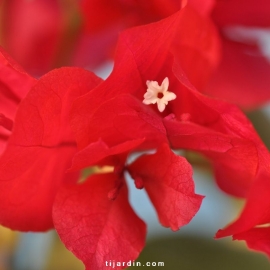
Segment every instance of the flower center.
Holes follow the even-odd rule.
[[[157,92],[159,93],[157,95],[158,99],[162,99],[164,96],[165,95],[161,92]]]

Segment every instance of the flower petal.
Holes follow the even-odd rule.
[[[262,160],[259,164],[258,171],[250,189],[247,199],[246,203],[242,212],[236,220],[231,224],[225,228],[217,232],[216,237],[219,238],[231,235],[235,235],[246,232],[250,230],[259,225],[265,224],[270,222],[270,215],[269,211],[270,207],[270,181],[269,183],[270,170],[268,164],[270,157],[268,153],[267,160]],[[267,161],[266,166],[264,165]]]
[[[167,92],[169,85],[169,80],[167,76],[162,82],[162,86],[161,84],[162,89],[166,89]]]
[[[159,112],[163,112],[165,110],[166,106],[165,102],[161,101],[163,100],[158,99],[157,102],[157,104]]]
[[[270,257],[270,228],[268,227],[259,227],[261,228],[256,228],[249,230],[249,231],[234,235],[233,238],[235,240],[245,240],[249,248],[254,250],[266,253],[267,256]]]
[[[88,105],[89,110],[84,109],[84,117],[76,111],[73,115],[72,120],[72,126],[77,136],[79,148],[83,148],[99,140],[100,138],[110,147],[121,144],[126,141],[128,141],[147,138],[146,139],[142,147],[151,148],[158,143],[167,141],[166,135],[166,131],[160,118],[153,110],[134,97],[126,94],[127,95],[120,95],[107,101],[102,103],[92,116],[90,113],[91,109]],[[73,108],[80,111],[78,107],[82,99],[78,99]],[[84,124],[86,125],[84,129],[80,129]]]
[[[129,152],[144,142],[144,139],[139,139],[135,140],[131,140],[112,147],[111,148],[105,143],[101,140],[88,145],[87,147],[75,154],[72,165],[71,170],[76,170],[84,168],[89,166],[100,165],[107,165],[120,166],[125,163],[126,157]]]
[[[0,159],[0,202],[2,206],[0,209],[0,223],[10,229],[24,231],[44,231],[53,228],[52,217],[52,206],[56,192],[62,182],[74,182],[79,178],[79,173],[65,173],[71,164],[71,160],[76,148],[71,146],[50,148],[32,147],[9,146]]]
[[[182,122],[174,120],[163,120],[168,133],[169,139],[173,147],[177,149],[190,149],[202,153],[211,160],[215,173],[217,183],[222,190],[232,195],[242,197],[246,197],[256,174],[258,163],[258,154],[255,144],[247,139],[239,138],[201,126],[191,122]]]
[[[175,99],[176,99],[176,95],[174,93],[167,91],[164,95],[163,99],[167,101],[165,102],[171,101]]]
[[[137,258],[143,247],[145,242],[146,230],[145,224],[136,215],[128,203],[127,188],[125,184],[122,186],[116,199],[112,200],[108,200],[108,193],[114,188],[115,182],[118,178],[116,174],[103,174],[101,175],[93,175],[84,183],[80,185],[72,185],[63,187],[57,196],[54,206],[53,216],[55,227],[61,239],[69,250],[70,250],[80,259],[84,262],[86,269],[101,270],[109,269],[105,262],[113,260],[124,262],[132,261]],[[114,269],[122,269],[122,267],[117,267]]]
[[[42,231],[47,230],[53,227],[51,214],[54,197],[60,185],[64,182],[75,182],[78,178],[78,173],[65,173],[71,164],[71,160],[76,151],[76,144],[71,131],[69,121],[70,108],[74,100],[79,96],[87,92],[101,80],[90,72],[76,68],[62,68],[51,72],[41,78],[28,94],[26,98],[21,102],[15,119],[13,132],[11,136],[6,150],[0,158],[0,223],[10,228],[25,231]]]
[[[254,181],[254,177],[257,172],[259,162],[265,164],[268,157],[268,151],[257,134],[247,117],[235,106],[219,100],[213,100],[199,93],[191,84],[181,69],[180,65],[175,62],[174,69],[174,73],[181,83],[186,86],[180,89],[181,91],[176,90],[178,100],[177,107],[173,102],[171,106],[175,114],[174,120],[164,123],[170,139],[173,143],[174,147],[181,147],[185,148],[183,141],[177,135],[183,131],[177,127],[178,121],[181,122],[182,115],[189,115],[189,122],[206,127],[211,135],[211,131],[220,133],[217,138],[223,134],[232,138],[232,147],[230,151],[224,155],[221,162],[216,164],[222,166],[227,163],[226,167],[233,165],[235,171],[240,170],[236,175],[230,173],[229,176],[236,180],[235,191],[233,187],[233,180],[225,191],[237,196],[242,196],[246,197],[249,190],[250,184]],[[244,174],[247,167],[248,177],[241,177],[242,181],[237,180],[235,177],[239,172]],[[236,154],[233,158],[236,162],[232,162],[226,157],[229,152]],[[204,142],[200,143],[198,139],[199,148],[203,146]],[[216,144],[215,141],[210,142],[206,145]],[[190,140],[191,147],[196,147]],[[167,124],[171,125],[170,132]],[[191,129],[189,134],[194,134]],[[231,171],[225,169],[225,173]],[[218,174],[221,176],[226,174],[222,173]],[[243,188],[241,193],[241,184]],[[219,160],[212,159],[216,162]],[[246,163],[246,167],[242,166]],[[245,180],[248,183],[244,184]]]
[[[160,221],[163,226],[168,227],[175,231],[190,222],[200,208],[202,202],[203,196],[195,194],[194,189],[194,183],[192,177],[192,169],[189,163],[182,157],[175,155],[166,144],[163,144],[154,155],[145,155],[139,158],[129,166],[129,170],[135,181],[138,176],[143,180],[143,184],[152,202],[156,209]]]

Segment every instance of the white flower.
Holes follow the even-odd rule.
[[[161,85],[157,84],[159,83],[155,81],[147,81],[146,84],[148,88],[147,87],[147,91],[144,95],[144,98],[143,103],[147,105],[157,103],[158,109],[162,113],[165,109],[166,105],[168,105],[168,102],[175,99],[176,95],[168,90],[169,84],[169,79],[166,77],[163,81]]]

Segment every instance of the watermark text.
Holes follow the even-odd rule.
[[[107,260],[109,261],[105,261],[105,266],[109,268],[109,267],[113,269],[113,268],[120,267],[139,266],[137,267],[144,266],[155,266],[160,267],[165,266],[164,262],[148,262],[144,263],[133,261],[124,262],[112,260]]]

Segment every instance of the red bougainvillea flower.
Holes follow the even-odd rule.
[[[132,141],[115,148],[115,154],[125,152],[115,158],[122,163],[123,168],[119,167],[121,163],[116,163],[117,172],[103,175],[92,175],[83,185],[75,185],[78,179],[79,173],[66,173],[71,164],[71,160],[76,151],[76,144],[70,129],[69,116],[71,105],[76,98],[86,93],[102,81],[91,73],[77,68],[63,68],[51,72],[43,76],[30,87],[28,95],[20,102],[14,122],[14,126],[6,148],[0,159],[0,201],[2,206],[0,212],[0,223],[12,229],[24,231],[43,231],[54,227],[52,216],[52,207],[55,202],[54,221],[56,229],[60,228],[60,237],[63,233],[63,228],[69,226],[68,220],[76,221],[79,227],[69,228],[68,236],[81,239],[81,235],[85,233],[84,228],[88,231],[88,236],[84,239],[91,244],[76,251],[76,240],[72,246],[75,253],[94,269],[103,269],[105,260],[112,256],[117,259],[125,261],[134,260],[142,249],[144,245],[146,233],[145,225],[136,215],[128,203],[127,191],[123,174],[125,170],[129,171],[136,180],[136,186],[142,188],[140,177],[147,177],[149,181],[145,185],[159,214],[161,223],[175,230],[189,222],[199,209],[203,197],[195,194],[191,167],[184,158],[176,156],[166,145],[161,146],[157,153],[148,157],[149,163],[145,166],[136,165],[138,161],[134,163],[132,168],[125,168],[125,161],[129,150],[135,148],[142,143],[142,139]],[[22,73],[21,83],[27,83],[32,78]],[[89,215],[90,219],[80,219],[84,212]],[[2,123],[7,127],[9,123],[2,116]],[[159,195],[163,195],[163,204],[158,199]],[[79,195],[80,200],[74,199],[73,194]],[[12,67],[6,56],[6,65]],[[114,162],[107,160],[109,165],[114,165]],[[13,69],[6,75],[13,75]],[[155,166],[159,166],[159,170],[155,170]],[[14,83],[13,88],[19,87]],[[118,238],[124,239],[119,242]]]
[[[13,229],[41,231],[55,227],[65,245],[83,261],[88,269],[106,269],[105,261],[114,258],[120,261],[134,260],[143,247],[145,238],[145,225],[135,214],[128,202],[125,174],[129,173],[137,188],[145,188],[157,212],[161,224],[175,230],[188,223],[199,209],[203,197],[195,194],[191,168],[185,159],[173,153],[170,148],[195,150],[205,155],[212,161],[218,184],[225,191],[233,195],[251,198],[251,187],[259,189],[263,185],[254,185],[269,174],[264,168],[268,153],[249,122],[236,107],[202,96],[190,82],[204,83],[218,62],[219,54],[218,37],[211,23],[187,5],[182,10],[167,18],[156,23],[132,29],[122,34],[119,39],[114,70],[110,77],[104,82],[89,72],[76,68],[64,68],[50,72],[37,81],[20,104],[8,144],[0,159],[0,223]],[[79,172],[72,172],[93,165],[109,165],[114,168],[114,172],[92,175],[82,183],[78,183]],[[257,221],[262,221],[260,213],[253,213],[257,208],[248,208],[248,212],[257,215],[248,225],[244,224],[236,233],[241,233],[253,227]],[[131,152],[154,149],[155,153],[142,155],[132,163],[125,161]],[[72,163],[72,171],[66,172]],[[75,138],[80,149],[78,153]]]
[[[115,239],[119,238],[118,229],[111,232],[112,228],[94,209],[98,202],[104,210],[111,208],[107,205],[103,206],[108,196],[116,200],[126,192],[122,187],[125,183],[114,176],[128,172],[133,179],[137,188],[145,188],[158,213],[160,222],[164,225],[176,230],[181,224],[182,214],[176,217],[171,209],[176,207],[172,200],[176,199],[182,202],[177,191],[192,192],[194,198],[192,182],[179,180],[179,172],[187,176],[187,164],[169,150],[169,145],[175,149],[190,149],[202,153],[212,161],[218,184],[225,191],[233,195],[244,197],[248,196],[258,168],[258,162],[268,157],[268,153],[249,121],[236,107],[223,102],[203,96],[191,85],[181,66],[182,60],[193,59],[195,70],[188,70],[190,76],[201,67],[202,57],[208,64],[213,62],[215,51],[200,50],[199,44],[207,44],[206,48],[217,49],[211,24],[203,24],[200,16],[187,6],[176,14],[156,23],[130,29],[120,35],[116,54],[114,70],[107,80],[82,97],[78,98],[73,105],[71,123],[80,151],[73,158],[72,170],[79,169],[96,164],[100,165],[110,165],[114,167],[114,174],[105,174],[101,176],[92,176],[82,185],[72,184],[58,193],[54,209],[54,220],[56,229],[65,245],[81,259],[89,269],[92,264],[101,270],[105,259],[111,259],[113,253],[109,247],[114,247],[113,241],[105,249],[101,247],[107,237],[100,233],[100,223],[105,230],[106,234]],[[140,156],[134,163],[128,164],[121,157],[128,151],[150,150],[155,149],[156,154]],[[103,200],[88,196],[87,190],[96,190],[103,196]],[[106,189],[99,188],[103,179],[111,179],[112,185]],[[199,26],[204,28],[204,36],[198,35],[191,30]],[[184,59],[174,45],[179,45],[185,53]],[[173,93],[165,102],[161,102],[167,91]],[[94,242],[98,243],[96,251],[89,245]],[[190,36],[184,40],[185,47],[181,42],[186,32]],[[192,212],[190,203],[186,208],[189,214]],[[174,164],[179,164],[179,171],[173,168]],[[99,241],[93,240],[95,235],[100,236]],[[120,259],[127,258],[124,251]],[[195,47],[197,57],[193,58]],[[62,221],[68,216],[68,223]],[[177,209],[183,210],[180,203]],[[170,177],[164,176],[166,170]],[[113,214],[116,210],[111,205]],[[135,146],[134,141],[141,142]],[[77,212],[76,208],[83,209]],[[65,211],[61,214],[63,207]]]
[[[0,155],[1,155],[5,147],[13,126],[13,122],[18,105],[22,99],[36,82],[36,80],[28,75],[4,52],[2,48],[0,48],[0,89],[1,87],[0,96]]]
[[[251,109],[269,100],[270,96],[269,86],[270,82],[270,74],[269,53],[266,57],[266,50],[270,46],[266,42],[269,38],[269,33],[270,21],[269,17],[270,11],[270,2],[266,0],[254,0],[247,2],[243,0],[216,0],[216,4],[213,10],[212,15],[213,20],[220,30],[222,45],[222,50],[223,54],[221,63],[206,89],[206,93],[217,97],[222,98],[239,105],[246,109]],[[198,2],[196,7],[200,7]]]

